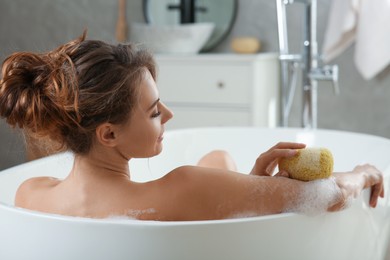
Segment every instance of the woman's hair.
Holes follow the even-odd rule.
[[[138,87],[144,77],[146,68],[156,78],[155,62],[150,53],[131,44],[125,44],[112,45],[101,41],[85,40],[86,32],[81,37],[63,45],[53,51],[43,54],[24,52],[14,53],[5,60],[2,67],[2,78],[0,82],[0,115],[13,127],[17,126],[36,138],[48,137],[52,140],[79,154],[89,153],[93,142],[97,126],[106,122],[120,124],[130,120],[132,110],[137,103]]]

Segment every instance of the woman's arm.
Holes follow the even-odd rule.
[[[164,209],[164,220],[190,220],[221,219],[242,216],[264,215],[285,212],[300,212],[308,214],[316,214],[328,211],[334,211],[343,209],[351,199],[359,195],[364,188],[372,187],[370,206],[375,206],[379,196],[383,196],[383,180],[381,172],[374,167],[368,165],[357,167],[351,172],[336,174],[332,178],[308,182],[304,182],[279,176],[288,176],[288,173],[279,173],[272,177],[273,173],[280,158],[294,156],[297,149],[305,148],[305,144],[293,143],[279,143],[258,157],[250,175],[243,174],[225,169],[184,166],[176,169],[160,180],[164,184],[158,186],[163,188],[159,193],[160,201]],[[167,206],[166,201],[169,201],[171,206]]]
[[[165,185],[160,185],[165,188],[161,193],[164,198],[175,206],[169,208],[170,213],[168,219],[173,220],[195,220],[222,219],[248,215],[263,215],[283,212],[283,209],[289,208],[288,203],[300,195],[299,190],[302,190],[305,183],[288,178],[276,177],[253,176],[224,170],[210,168],[191,166],[183,166],[176,169],[164,177],[165,181]]]
[[[373,187],[371,201],[376,201],[379,195],[383,195],[383,179],[381,173],[372,166],[365,166],[361,168],[355,168],[351,173],[341,174],[336,174],[334,178],[309,182],[304,182],[282,177],[276,177],[254,176],[216,169],[188,166],[183,166],[171,172],[166,179],[165,191],[160,195],[172,205],[169,212],[165,212],[166,220],[193,220],[222,219],[243,216],[265,215],[286,212],[300,212],[310,214],[316,214],[328,211],[333,211],[342,209],[350,199],[359,194],[363,188]]]

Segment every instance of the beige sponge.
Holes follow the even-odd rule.
[[[333,171],[333,158],[332,154],[328,149],[324,148],[307,148],[303,149],[299,149],[297,155],[289,158],[284,158],[279,161],[279,170],[284,170],[289,173],[291,178],[304,181],[308,181],[330,177]]]

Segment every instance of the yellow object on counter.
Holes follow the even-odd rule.
[[[279,161],[279,170],[284,170],[289,173],[291,178],[304,181],[309,181],[319,179],[327,178],[331,176],[333,171],[333,167],[334,163],[332,153],[328,149],[324,148],[307,148],[303,149],[299,149],[298,154],[292,157],[288,158],[284,158]]]
[[[234,38],[231,43],[231,47],[234,52],[244,54],[248,54],[255,53],[259,52],[261,45],[260,41],[257,39],[253,37],[241,37],[239,38]]]

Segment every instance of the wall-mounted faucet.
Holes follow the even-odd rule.
[[[317,128],[317,92],[318,81],[332,81],[336,95],[339,91],[338,80],[338,66],[334,65],[320,66],[321,60],[318,50],[317,43],[317,0],[276,0],[278,29],[281,69],[281,126],[288,126],[288,121],[298,77],[297,76],[298,72],[301,71],[302,79],[303,96],[302,115],[302,126],[306,128]],[[303,48],[301,54],[293,54],[289,53],[286,5],[297,3],[303,4],[304,11]]]

